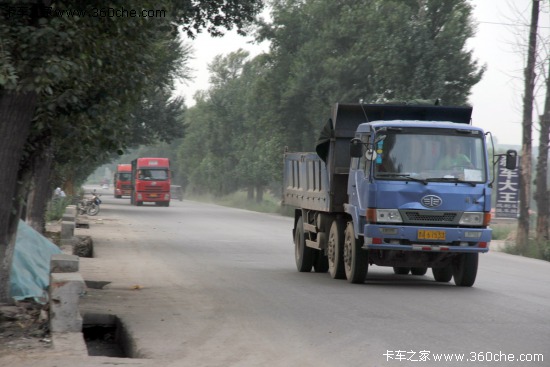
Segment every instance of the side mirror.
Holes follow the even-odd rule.
[[[363,154],[363,144],[361,140],[362,139],[355,138],[350,141],[350,156],[354,158],[360,158]]]
[[[506,153],[506,161],[505,163],[506,169],[511,170],[512,170],[516,169],[517,163],[517,152],[514,150],[508,150]]]

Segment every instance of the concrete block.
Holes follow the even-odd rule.
[[[85,289],[85,283],[80,273],[50,273],[50,280],[49,294],[50,298],[50,330],[53,332],[80,332],[82,329],[82,318],[79,311],[79,300]]]
[[[73,215],[68,213],[64,213],[62,216],[62,221],[67,221],[71,222],[72,221],[74,222],[76,219],[77,218]]]
[[[61,224],[61,233],[60,235],[62,240],[65,239],[70,239],[74,236],[75,222],[73,221],[62,221]]]
[[[52,345],[54,350],[64,355],[74,355],[82,357],[88,357],[88,352],[87,348],[82,331],[77,332],[52,332],[51,335]]]
[[[79,272],[79,257],[74,255],[64,254],[55,254],[51,256],[50,265],[50,273],[60,273]]]
[[[77,210],[76,205],[68,205],[65,209],[65,214],[67,214],[73,217],[76,217]]]

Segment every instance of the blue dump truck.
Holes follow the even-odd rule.
[[[489,159],[486,134],[481,129],[470,124],[472,108],[429,105],[391,104],[336,104],[313,153],[284,152],[283,204],[294,207],[294,223],[293,234],[297,269],[301,272],[329,272],[333,279],[346,279],[352,283],[364,283],[370,265],[393,267],[395,274],[424,275],[430,267],[436,282],[449,282],[452,278],[457,286],[472,286],[476,279],[479,254],[489,251],[491,210],[492,175]],[[510,150],[506,154],[492,155],[492,162],[506,158],[506,169],[516,169],[517,152]]]

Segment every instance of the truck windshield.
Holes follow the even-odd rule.
[[[445,130],[446,134],[442,134],[442,129],[389,129],[378,132],[375,144],[377,155],[373,165],[375,178],[386,180],[410,180],[424,182],[458,182],[479,183],[487,181],[484,148],[482,137],[480,133],[461,132],[457,130]]]
[[[119,173],[118,180],[123,181],[130,181],[131,179],[131,173],[127,172],[129,173]]]
[[[146,180],[165,180],[169,177],[166,170],[154,169],[141,169],[138,171],[138,175],[139,179]]]

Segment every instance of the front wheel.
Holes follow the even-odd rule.
[[[294,240],[295,246],[295,259],[298,272],[310,272],[313,266],[313,260],[314,256],[313,249],[307,247],[305,243],[305,236],[303,226],[303,219],[304,218],[300,217],[296,225]]]
[[[477,253],[473,253],[469,254],[461,254],[456,260],[453,264],[453,273],[454,281],[457,286],[470,287],[475,283],[477,273],[479,254]]]
[[[362,250],[363,238],[361,237],[356,238],[354,232],[353,223],[348,222],[345,232],[344,247],[344,263],[346,278],[351,283],[364,283],[368,270],[368,258],[366,250]]]
[[[92,203],[87,209],[87,214],[91,216],[94,216],[98,214],[100,209],[99,205]]]

